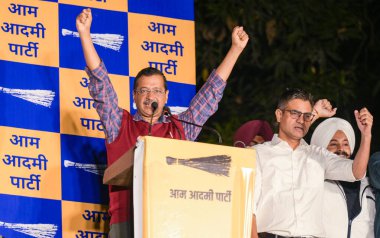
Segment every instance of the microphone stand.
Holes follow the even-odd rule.
[[[179,120],[174,117],[172,115],[169,107],[165,106],[164,105],[163,111],[163,115],[165,116],[169,116],[174,119]],[[177,125],[175,124],[177,123],[173,123],[173,124],[175,127],[179,135],[180,139],[181,141],[182,139],[182,137],[181,132]],[[186,138],[185,139],[186,141]]]
[[[152,109],[152,114],[150,120],[149,126],[148,135],[151,136],[152,124],[154,114],[158,106],[158,103],[154,101],[154,102],[151,103],[151,106],[153,110]]]
[[[200,125],[177,118],[173,117],[173,115],[172,115],[169,107],[165,106],[163,110],[164,110],[164,115],[169,116],[175,120],[191,125],[204,129],[211,131],[217,135],[218,137],[218,143],[220,144],[224,143],[222,141],[222,137],[220,133],[215,129],[204,125]],[[177,129],[179,130],[178,127]]]

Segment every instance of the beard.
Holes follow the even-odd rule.
[[[344,151],[336,151],[335,154],[343,158],[349,159],[350,158],[350,154],[349,154]]]

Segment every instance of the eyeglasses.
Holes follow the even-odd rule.
[[[314,116],[315,115],[310,112],[303,113],[297,110],[291,110],[285,109],[281,111],[286,111],[290,113],[290,117],[294,119],[299,119],[303,114],[303,120],[307,122],[309,122],[313,120]]]
[[[142,95],[147,95],[149,93],[155,95],[160,95],[164,94],[164,91],[160,89],[154,88],[155,89],[141,88],[139,89],[134,90],[137,94]]]

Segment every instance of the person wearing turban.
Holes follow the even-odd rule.
[[[236,147],[247,147],[262,143],[266,141],[270,141],[272,138],[274,133],[273,132],[268,122],[263,120],[252,120],[245,123],[236,131],[233,139],[234,143],[233,145]]]
[[[360,238],[364,237],[369,238],[374,237],[375,197],[369,184],[367,177],[359,181],[351,182],[326,180],[325,183],[323,209],[323,222],[326,235],[327,238],[343,238],[345,237]],[[340,118],[333,117],[325,120],[317,126],[312,136],[310,144],[322,147],[338,155],[343,159],[351,159],[355,146],[355,137],[354,130],[349,122]],[[372,121],[372,116],[368,113],[369,117]],[[366,142],[362,140],[361,146]]]

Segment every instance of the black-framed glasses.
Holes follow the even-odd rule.
[[[134,90],[137,94],[142,95],[147,95],[149,93],[155,95],[160,95],[164,94],[164,91],[160,89],[156,88],[151,89],[147,88],[142,88]]]
[[[301,115],[303,116],[303,120],[307,122],[309,122],[313,120],[314,116],[315,115],[310,112],[307,112],[303,113],[297,110],[293,110],[285,109],[281,111],[285,111],[289,112],[291,118],[298,120],[301,116]]]

